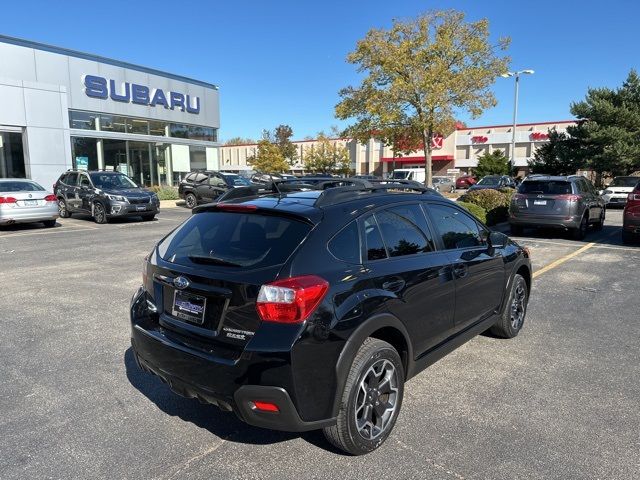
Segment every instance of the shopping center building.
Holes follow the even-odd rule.
[[[481,155],[499,150],[503,151],[507,157],[511,158],[511,146],[513,131],[513,125],[497,125],[476,127],[472,128],[460,125],[447,137],[437,136],[432,139],[432,155],[434,175],[458,175],[472,172]],[[394,154],[392,148],[373,138],[364,144],[351,139],[333,139],[332,141],[344,146],[349,150],[352,169],[358,174],[373,174],[383,176],[397,168],[419,168],[424,166],[424,153],[420,150],[407,155]],[[515,162],[519,175],[524,175],[528,168],[528,161],[532,159],[536,148],[548,141],[549,130],[554,129],[559,132],[565,132],[567,127],[576,122],[570,120],[562,121],[519,124],[516,128],[515,143]],[[251,169],[246,160],[256,153],[257,144],[227,145],[220,147],[220,169],[234,171]],[[297,147],[299,162],[291,168],[293,172],[299,173],[304,171],[304,155],[318,143],[314,140],[294,141]]]
[[[29,177],[49,188],[61,173],[71,168],[100,169],[122,171],[142,185],[173,184],[187,172],[197,168],[218,169],[218,148],[219,110],[218,87],[209,83],[93,55],[0,35],[0,177]]]

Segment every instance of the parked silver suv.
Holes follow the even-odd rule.
[[[590,224],[599,231],[603,226],[606,212],[604,200],[599,196],[592,183],[582,176],[557,176],[533,175],[526,178],[518,188],[517,193],[513,196],[509,210],[511,231],[512,235],[521,235],[524,227],[554,227],[566,229],[577,239],[584,238]]]

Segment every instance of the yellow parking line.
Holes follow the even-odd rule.
[[[555,268],[578,255],[595,246],[597,243],[589,243],[577,250],[558,259],[537,271],[533,273],[533,279]]]

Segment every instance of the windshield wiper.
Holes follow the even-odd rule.
[[[196,255],[189,255],[188,258],[195,263],[204,263],[217,265],[241,267],[242,265],[234,262],[217,257],[212,256]]]

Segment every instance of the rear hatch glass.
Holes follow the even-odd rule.
[[[157,255],[162,259],[155,268],[156,293],[162,295],[155,298],[160,311],[160,323],[192,346],[207,350],[220,341],[229,347],[242,349],[262,323],[255,309],[255,302],[261,285],[273,281],[288,258],[297,248],[311,230],[311,225],[293,218],[255,213],[225,212],[216,211],[196,213],[158,245]],[[177,288],[174,281],[178,276],[187,277],[186,287]]]
[[[159,245],[159,254],[163,259],[172,263],[191,265],[195,264],[234,267],[241,267],[253,269],[282,264],[310,231],[311,226],[304,222],[288,218],[270,215],[223,212],[203,212],[194,215]]]
[[[531,213],[538,214],[567,215],[571,205],[569,201],[562,201],[563,195],[568,195],[572,194],[572,187],[571,182],[559,180],[547,180],[533,181],[524,181],[518,188],[519,197],[517,195],[516,204],[518,207],[526,209]]]

